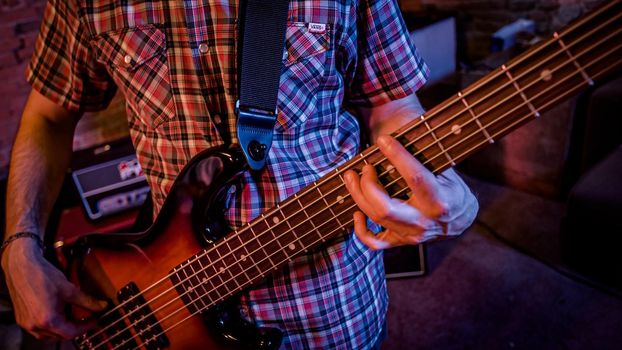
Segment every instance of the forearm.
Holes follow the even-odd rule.
[[[42,235],[51,209],[60,189],[64,175],[70,159],[73,134],[77,117],[57,118],[53,115],[47,115],[41,111],[41,106],[36,99],[30,98],[25,108],[13,148],[11,158],[7,191],[6,236],[11,235],[20,231],[31,231]]]

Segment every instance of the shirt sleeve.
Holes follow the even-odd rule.
[[[362,0],[359,6],[357,22],[357,37],[358,53],[356,69],[349,91],[349,103],[367,107],[380,105],[412,94],[426,82],[429,71],[426,65],[420,56],[411,40],[396,0]]]
[[[26,78],[33,88],[56,103],[72,111],[93,111],[105,109],[116,92],[116,86],[103,65],[97,62],[90,44],[90,35],[78,15],[74,0],[49,0],[46,6],[39,35],[36,41],[34,52],[26,72]]]

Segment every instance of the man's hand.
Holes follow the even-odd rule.
[[[378,137],[377,144],[379,148],[404,179],[413,195],[406,201],[390,197],[379,182],[374,168],[370,165],[364,166],[361,177],[353,170],[345,173],[345,183],[354,200],[362,212],[358,211],[354,214],[354,225],[355,233],[362,242],[372,249],[383,249],[408,244],[417,244],[428,240],[460,235],[473,221],[478,209],[477,201],[466,185],[451,168],[438,176],[434,175],[419,162],[395,139],[387,135]],[[384,227],[384,231],[376,235],[367,228],[366,216]]]
[[[5,232],[9,235],[21,231],[44,232],[48,216],[60,190],[71,155],[73,134],[81,113],[70,111],[50,100],[35,90],[32,90],[26,103],[12,152],[7,190],[7,224]],[[87,296],[66,280],[65,276],[44,259],[40,249],[34,240],[25,238],[13,241],[5,249],[2,255],[2,265],[13,304],[16,319],[19,325],[38,338],[70,339],[84,332],[90,325],[69,321],[65,315],[65,306],[72,304],[94,311],[100,311],[105,305]]]
[[[68,319],[65,314],[67,305],[75,305],[93,312],[102,311],[106,306],[106,302],[97,300],[84,293],[66,279],[64,275],[47,261],[43,257],[40,249],[34,240],[28,239],[19,239],[8,245],[2,257],[2,266],[5,272],[6,280],[13,304],[16,321],[19,325],[38,339],[71,339],[82,334],[95,325],[94,321],[86,322],[77,322]]]

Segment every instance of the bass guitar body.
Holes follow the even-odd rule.
[[[196,257],[209,250],[212,245],[230,231],[224,223],[222,200],[228,186],[245,167],[241,153],[235,148],[220,148],[203,152],[192,160],[180,174],[158,217],[149,230],[136,234],[91,234],[63,246],[62,252],[68,264],[69,279],[87,293],[109,302],[110,308],[98,315],[90,315],[81,310],[73,310],[73,317],[80,319],[96,317],[100,327],[77,338],[74,342],[79,349],[233,349],[244,348],[275,349],[280,345],[281,333],[274,329],[257,329],[240,317],[235,296],[241,290],[229,291],[227,299],[223,294],[210,293],[204,283],[209,280],[214,288],[228,279],[227,271],[211,271],[218,276],[210,275],[205,265],[211,263]]]

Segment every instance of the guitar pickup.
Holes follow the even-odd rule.
[[[161,326],[135,283],[131,282],[120,290],[116,296],[125,314],[132,324],[134,331],[141,339],[144,347],[149,350],[156,350],[163,349],[169,346],[170,342],[164,333]]]

